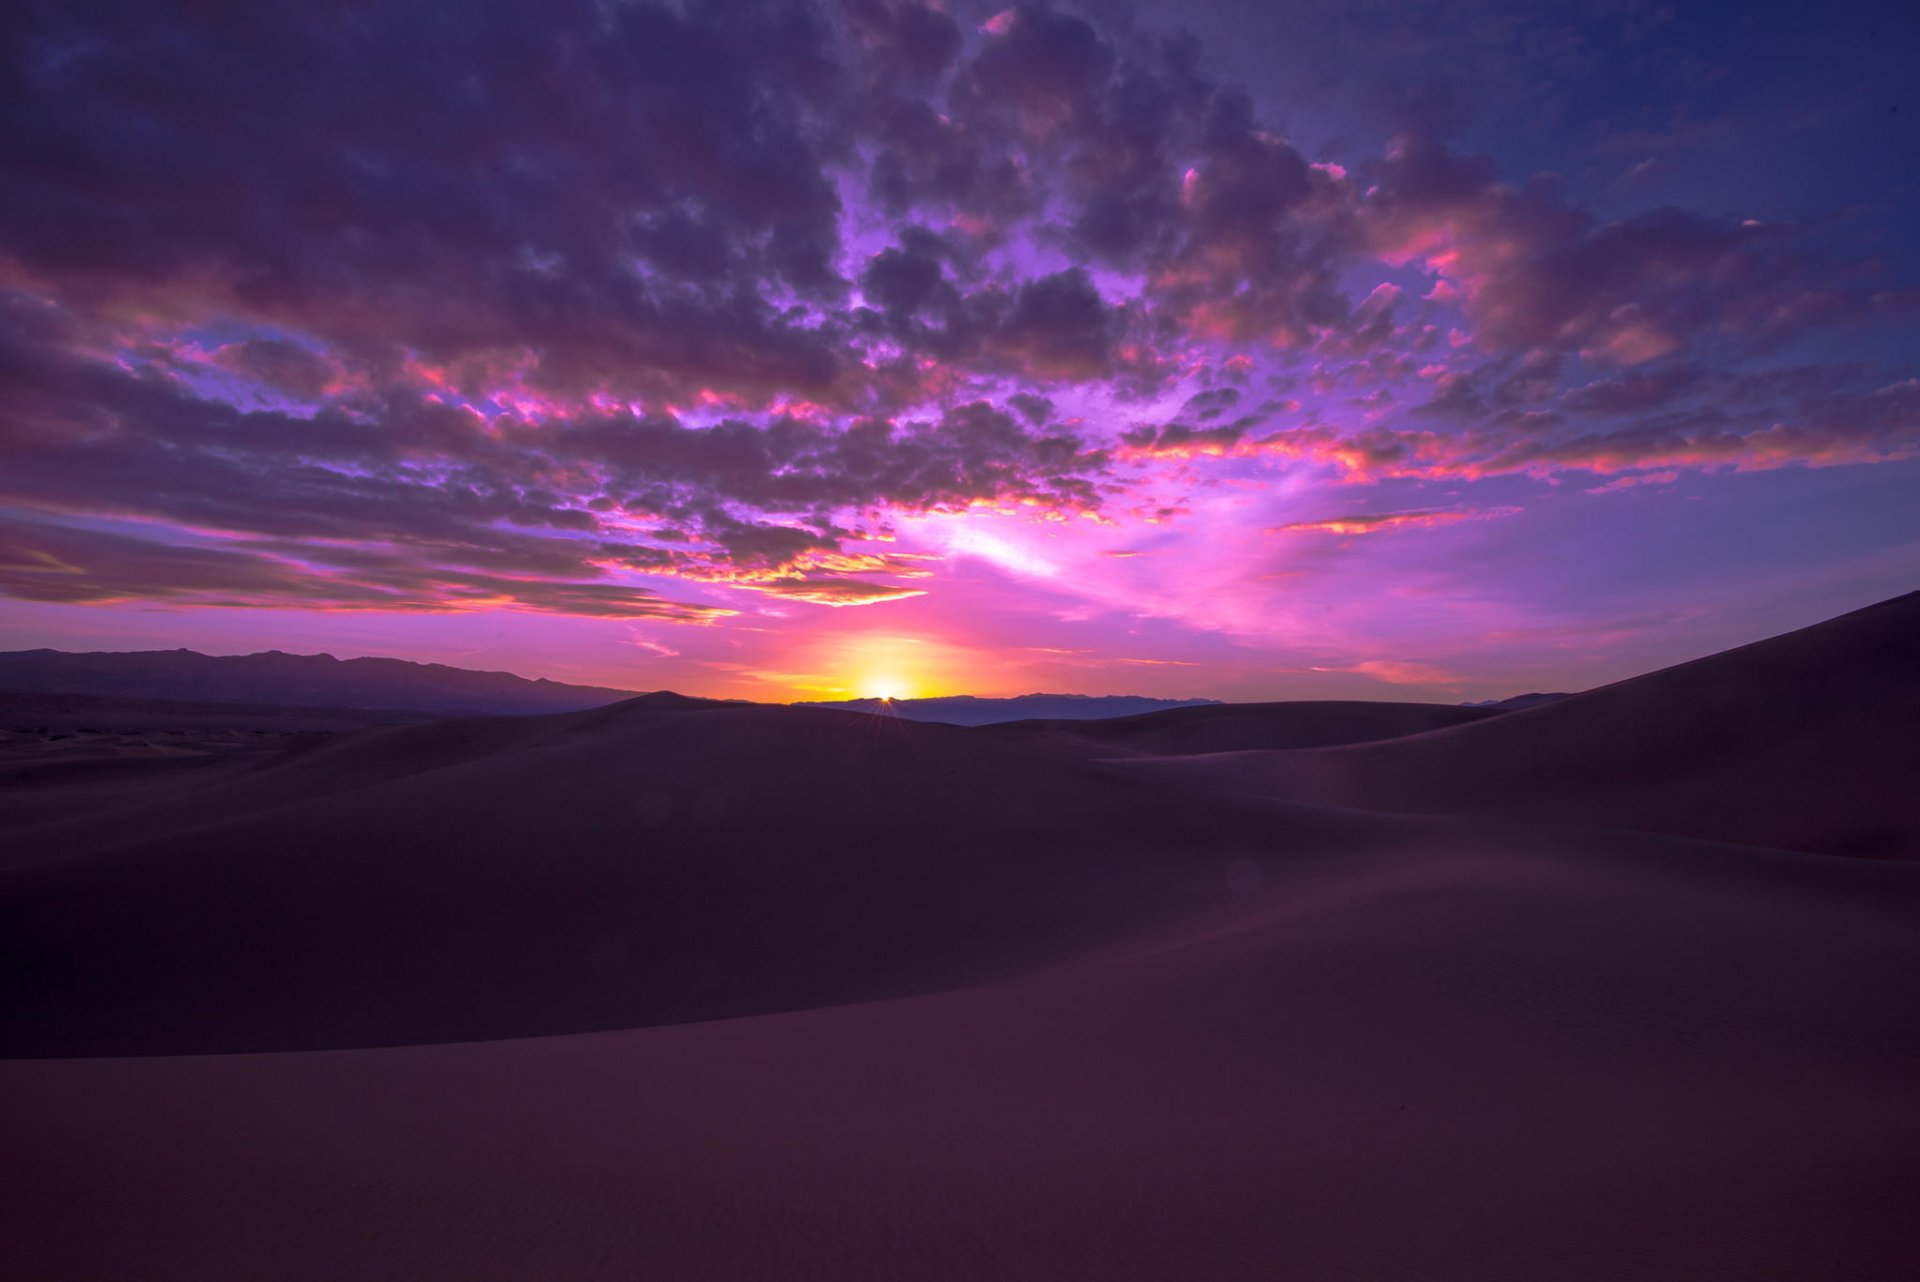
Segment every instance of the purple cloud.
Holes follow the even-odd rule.
[[[659,597],[654,578],[834,605],[937,593],[923,564],[880,552],[902,519],[988,506],[1176,526],[1210,487],[1306,474],[1327,484],[1786,467],[1904,458],[1920,451],[1911,371],[1835,350],[1854,316],[1895,316],[1902,293],[1795,224],[1658,208],[1609,217],[1416,131],[1378,155],[1312,160],[1237,87],[1212,81],[1194,40],[1029,3],[970,27],[932,5],[860,0],[839,4],[456,6],[375,2],[214,12],[171,4],[22,6],[4,19],[6,137],[0,139],[0,487],[17,559],[0,589],[35,600],[245,599],[436,609],[461,601],[701,621],[725,606]],[[1313,527],[1250,512],[1249,530]]]

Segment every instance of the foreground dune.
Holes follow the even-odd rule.
[[[1440,826],[1420,846],[1248,878],[1235,914],[1027,976],[964,991],[699,1025],[497,1043],[305,1054],[14,1062],[0,1066],[14,1270],[37,1279],[792,1277],[1006,1279],[1896,1279],[1912,1277],[1920,994],[1920,868],[1666,842]]]
[[[1415,737],[1298,752],[1251,751],[1133,763],[1135,770],[1192,784],[1373,810],[1514,817],[1608,826],[1824,853],[1884,858],[1920,859],[1920,609],[1916,592],[1800,631],[1540,706]]]

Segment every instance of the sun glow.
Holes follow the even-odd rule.
[[[874,675],[857,683],[858,697],[890,701],[911,698],[910,689],[904,681],[894,676]]]
[[[812,698],[920,699],[953,693],[958,689],[979,689],[996,684],[987,674],[987,664],[975,653],[933,636],[897,633],[857,631],[820,636],[804,661],[819,677],[810,684]]]

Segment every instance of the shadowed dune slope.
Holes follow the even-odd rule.
[[[242,708],[227,730],[172,736],[204,750],[156,758],[117,746],[127,735],[73,733],[60,742],[29,743],[0,758],[0,834],[9,838],[0,850],[0,868],[23,866],[194,827],[228,822],[249,814],[441,768],[547,738],[574,724],[563,718],[504,717],[425,721],[401,717],[407,728],[382,734],[365,720],[337,722],[325,732],[249,733],[248,726],[281,724],[292,709]],[[663,692],[628,701],[631,707],[699,706],[705,702]],[[170,736],[149,734],[149,743],[167,743]],[[182,708],[233,706],[181,704]]]
[[[1795,632],[1540,706],[1415,738],[1297,752],[1227,752],[1217,756],[1130,763],[1128,768],[1196,784],[1352,807],[1405,812],[1472,814],[1576,822],[1823,853],[1889,858],[1920,858],[1920,593],[1913,593]]]
[[[218,703],[100,695],[0,691],[0,835],[29,826],[79,818],[98,832],[111,815],[143,803],[192,797],[206,783],[241,773],[333,736],[381,726],[429,720],[428,716],[334,708]],[[49,852],[44,836],[31,843],[0,842],[0,867],[36,862]],[[150,810],[139,821],[151,827]]]
[[[1920,868],[1596,833],[1503,833],[1482,821],[1429,820],[1417,849],[1279,866],[1217,927],[1002,984],[878,1003],[586,1036],[346,1052],[0,1063],[0,1190],[10,1210],[9,1266],[37,1282],[115,1278],[324,1282],[416,1276],[490,1280],[667,1278],[1161,1282],[1180,1278],[1480,1282],[1496,1279],[1904,1282],[1913,1276],[1920,984]]]
[[[1501,708],[1358,701],[1300,701],[1253,704],[1205,705],[1095,721],[1031,720],[981,728],[980,733],[1050,751],[1099,759],[1138,756],[1171,756],[1241,750],[1310,748],[1400,737],[1476,722],[1502,714]]]
[[[1232,893],[1236,860],[1319,856],[1366,846],[1386,824],[1250,798],[1195,806],[1190,793],[941,726],[898,723],[852,713],[712,704],[662,694],[572,715],[439,722],[362,734],[106,814],[17,828],[8,843],[39,857],[0,876],[0,971],[8,1013],[0,1023],[0,1054],[95,1054],[326,1047],[515,1036],[702,1019],[915,992],[992,977],[1217,904]]]
[[[315,706],[249,704],[74,693],[0,690],[0,730],[33,728],[66,730],[83,727],[103,731],[178,730],[214,728],[271,732],[310,730],[338,731],[435,719],[428,715]]]

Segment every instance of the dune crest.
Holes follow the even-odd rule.
[[[44,857],[0,876],[0,943],[14,1015],[0,1035],[5,1054],[88,1054],[308,1048],[519,1036],[703,1019],[885,996],[978,981],[1233,898],[1235,861],[1325,857],[1372,844],[1389,825],[1252,799],[1193,808],[1188,793],[935,725],[890,722],[856,713],[716,704],[654,695],[595,710],[547,717],[470,719],[363,732],[167,797],[19,831]]]
[[[1559,700],[1412,738],[1299,751],[1247,751],[1129,763],[1141,774],[1252,794],[1403,813],[1464,814],[1577,823],[1827,854],[1903,859],[1920,855],[1920,593],[1912,593],[1785,635]]]
[[[1503,709],[1416,703],[1348,701],[1298,701],[1254,704],[1224,704],[1176,709],[1095,721],[1035,720],[1001,724],[988,732],[1007,740],[1057,752],[1097,759],[1161,755],[1176,756],[1239,750],[1319,747],[1401,737],[1476,722],[1499,714]]]

